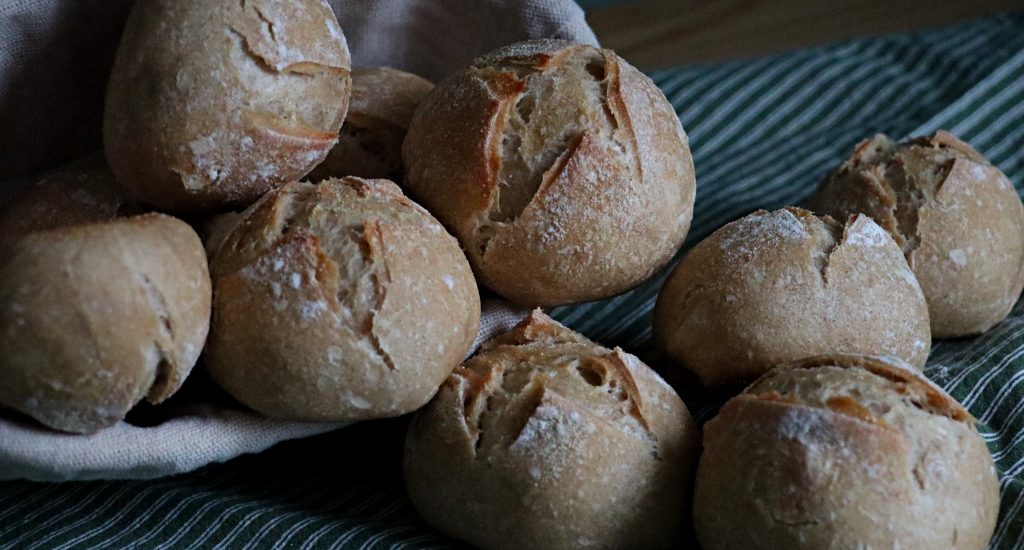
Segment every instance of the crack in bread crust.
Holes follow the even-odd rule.
[[[474,440],[474,452],[478,457],[487,456],[491,447],[506,448],[516,442],[543,402],[547,400],[570,403],[583,398],[593,406],[578,411],[597,423],[624,422],[636,424],[629,432],[650,442],[654,455],[659,456],[657,435],[645,411],[640,388],[621,349],[607,350],[568,330],[536,310],[532,315],[511,331],[491,341],[453,375],[463,389],[463,414],[468,432]]]
[[[168,397],[171,386],[175,385],[175,374],[178,369],[176,358],[168,351],[168,347],[173,347],[175,342],[174,328],[164,295],[146,274],[138,274],[137,279],[138,284],[143,288],[151,310],[156,317],[160,337],[153,340],[152,345],[157,361],[154,367],[154,379],[148,390],[146,397],[148,401],[155,404],[159,403]]]
[[[816,369],[826,367],[832,367],[846,369],[858,369],[889,382],[890,387],[896,394],[901,395],[904,403],[928,414],[942,416],[959,423],[973,425],[975,420],[966,409],[931,383],[916,373],[908,366],[894,366],[901,363],[898,359],[840,353],[813,357],[773,369],[749,386],[742,395],[761,397],[759,388],[775,377],[787,371],[799,369]],[[850,408],[823,407],[856,418],[859,414],[850,414]],[[798,401],[805,406],[815,406],[802,400]]]
[[[947,133],[941,131],[929,137],[919,137],[898,144],[882,133],[858,144],[852,155],[833,175],[828,177],[822,189],[841,186],[866,186],[874,191],[878,207],[865,212],[890,233],[908,258],[920,246],[921,238],[918,227],[921,210],[936,197],[950,174],[957,159],[965,159],[985,165],[987,161],[972,149]],[[845,212],[849,205],[828,205],[822,199],[815,195],[810,201],[832,215],[848,215],[856,212]],[[844,209],[842,214],[833,206]]]
[[[363,253],[363,261],[370,266],[369,277],[372,285],[373,295],[369,305],[367,331],[374,349],[387,367],[393,371],[396,367],[394,361],[383,345],[377,333],[377,318],[387,297],[387,289],[391,281],[391,276],[384,244],[383,233],[380,222],[375,221],[364,222],[362,239],[360,243],[360,249]]]
[[[477,231],[477,246],[481,259],[486,256],[489,243],[500,227],[513,224],[536,201],[536,197],[563,172],[569,159],[576,151],[585,132],[596,131],[610,140],[619,151],[623,149],[619,134],[620,122],[615,112],[624,112],[624,106],[610,107],[608,88],[617,82],[617,66],[611,65],[603,51],[575,46],[566,48],[554,56],[540,56],[523,60],[513,60],[501,70],[478,68],[473,69],[496,97],[502,97],[504,102],[495,119],[494,143],[490,146],[495,182],[490,204]],[[582,95],[583,99],[574,107],[564,103],[563,96],[574,97]],[[593,123],[572,119],[573,114],[580,115]],[[594,118],[603,118],[606,124],[593,124]],[[641,160],[637,152],[635,163],[638,168]],[[574,79],[582,84],[575,88]]]

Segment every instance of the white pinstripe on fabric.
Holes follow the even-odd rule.
[[[329,488],[325,486],[321,491],[316,492],[312,492],[303,499],[294,505],[289,505],[288,508],[301,508],[298,510],[278,510],[276,514],[259,529],[246,543],[255,546],[260,546],[262,540],[270,534],[274,528],[292,518],[300,519],[304,516],[310,515],[303,507],[311,504],[322,497],[328,492]]]
[[[367,521],[351,529],[342,536],[332,542],[328,547],[331,550],[338,548],[343,548],[348,542],[352,540],[363,531],[367,531],[370,527]],[[367,519],[378,519],[386,516],[388,511],[393,509],[397,509],[404,504],[400,501],[394,501],[383,510],[372,518]]]
[[[185,524],[177,528],[173,538],[183,536],[188,532],[189,528],[200,520],[205,511],[222,503],[215,497],[219,494],[213,490],[223,485],[229,487],[235,491],[247,489],[257,484],[257,480],[244,480],[238,484],[229,483],[223,479],[219,479],[202,490],[183,493],[189,495],[184,498],[175,502],[174,507],[161,517],[166,518],[169,525],[175,518],[186,510],[191,503],[208,499]],[[157,509],[177,497],[177,491],[173,490],[159,496],[150,508],[151,511]],[[148,544],[164,527],[159,525],[158,528],[152,529],[136,541],[139,544]],[[136,521],[126,529],[122,529],[121,536],[141,526],[141,522]],[[113,542],[108,539],[98,544],[97,547],[103,547]],[[143,518],[156,514],[151,512],[143,515]]]
[[[290,527],[273,545],[274,548],[285,548],[293,536],[308,525],[324,520],[318,516],[313,516],[302,520]],[[333,503],[324,510],[329,512],[348,502],[352,495],[358,491],[358,487],[349,487],[345,493],[334,499]]]
[[[336,523],[334,524],[329,524],[320,529],[307,539],[307,540],[300,548],[304,550],[312,547],[323,536],[332,529],[340,528],[343,526]],[[355,515],[368,507],[383,498],[383,495],[379,494],[373,496],[369,499],[365,500],[358,506],[351,510],[351,514]],[[357,526],[353,529],[358,529],[361,527]]]
[[[189,549],[210,547],[215,548],[223,548],[222,544],[224,540],[231,538],[238,528],[238,524],[227,534],[216,540],[213,540],[219,528],[228,523],[228,518],[251,508],[256,508],[253,512],[258,513],[265,510],[268,506],[267,502],[259,498],[248,497],[244,495],[236,495],[223,500],[222,504],[231,501],[239,501],[222,510],[215,520],[211,521],[202,534],[191,541],[185,548]],[[286,479],[281,479],[276,483],[259,491],[259,494],[273,494],[275,489],[285,485]],[[304,485],[294,485],[282,495],[274,495],[278,498],[287,498],[303,490]]]
[[[34,512],[24,516],[15,521],[7,522],[6,518],[10,516],[17,516],[23,509],[36,507],[37,502],[46,501],[50,498],[52,493],[61,492],[62,485],[57,484],[50,484],[39,487],[39,485],[24,486],[22,491],[16,494],[6,495],[3,501],[4,507],[0,508],[0,525],[6,525],[6,528],[0,529],[0,541],[3,535],[19,525],[19,523],[31,519],[44,511],[38,509]],[[25,493],[30,493],[27,499],[19,498]]]
[[[113,524],[130,512],[133,505],[141,501],[146,495],[146,491],[138,491],[128,502],[124,504],[119,512],[105,518],[102,524],[96,527],[91,527],[88,532],[82,533],[70,541],[64,543],[59,546],[51,547],[51,550],[58,550],[72,545]],[[71,523],[54,532],[50,536],[57,536],[64,532],[70,531],[96,517],[103,516],[107,509],[116,503],[116,497],[128,492],[136,488],[133,484],[125,484],[115,495],[107,499],[107,502],[76,522]],[[48,539],[44,538],[36,541],[33,547],[38,547]]]
[[[48,519],[38,524],[34,524],[32,529],[9,541],[11,548],[20,548],[28,544],[28,541],[34,540],[40,535],[30,536],[31,533],[47,533],[50,528],[63,520],[65,514],[71,515],[81,510],[105,493],[109,487],[104,487],[99,490],[93,491],[80,500],[75,505],[65,508],[60,508],[60,513],[52,516]],[[64,501],[60,498],[57,503]]]

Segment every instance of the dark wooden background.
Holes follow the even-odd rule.
[[[884,33],[945,25],[1002,11],[1024,10],[1024,0],[662,0],[579,0],[587,11],[587,18],[603,45],[614,50],[639,68],[647,70],[688,63],[750,57],[819,44]]]

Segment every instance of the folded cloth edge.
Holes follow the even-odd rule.
[[[0,416],[0,480],[23,479],[46,481],[109,479],[148,479],[190,471],[211,463],[222,462],[241,455],[260,452],[280,442],[317,435],[347,426],[350,423],[313,423],[271,419],[254,412],[208,403],[185,403],[168,412],[170,419],[151,427],[138,427],[123,421],[114,426],[90,435],[67,434],[50,430],[29,420]],[[528,314],[529,309],[513,306],[504,300],[489,298],[483,301],[480,328],[473,344],[473,351],[484,341],[510,329]]]

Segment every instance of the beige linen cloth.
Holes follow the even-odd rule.
[[[127,0],[0,0],[0,169],[0,201],[44,171],[99,149],[104,88],[121,29],[132,2]],[[183,472],[248,453],[259,452],[279,442],[335,430],[340,424],[299,423],[269,419],[222,400],[167,403],[160,406],[159,422],[138,426],[124,422],[90,436],[55,433],[10,413],[0,413],[0,479],[51,480],[158,477]],[[480,54],[510,42],[529,38],[552,37],[597,44],[580,8],[572,0],[330,0],[346,34],[355,66],[387,65],[415,72],[436,81]],[[485,300],[476,344],[515,325],[527,312],[498,300]]]

